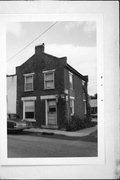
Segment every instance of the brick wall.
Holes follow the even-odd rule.
[[[74,106],[74,111],[75,115],[78,115],[82,120],[84,117],[84,110],[85,106],[84,108],[83,95],[83,90],[82,83],[82,79],[75,74],[73,72],[73,90],[70,90],[69,81],[69,70],[65,68],[64,71],[65,90],[66,89],[68,89],[68,106],[70,106],[70,96],[75,97]],[[69,115],[70,117],[70,114]]]
[[[48,55],[43,52],[38,54],[38,53],[34,55],[23,64],[21,66],[17,67],[16,66],[17,81],[18,85],[17,86],[17,113],[21,116],[19,117],[23,118],[23,102],[21,101],[21,97],[23,97],[36,96],[37,98],[35,102],[35,117],[37,121],[37,125],[40,126],[41,124],[44,125],[45,123],[45,104],[44,100],[42,100],[41,101],[40,96],[45,95],[49,95],[62,94],[64,91],[64,67],[66,63],[66,58],[59,58]],[[44,76],[43,71],[49,70],[53,70],[51,69],[55,69],[55,89],[44,90]],[[34,77],[34,91],[26,92],[24,92],[24,78],[23,74],[31,73],[35,72]],[[58,106],[60,107],[56,109],[58,109],[62,112],[62,108],[59,102]],[[61,113],[59,112],[58,111],[59,116],[58,120],[60,125],[60,119],[61,119],[60,115]]]

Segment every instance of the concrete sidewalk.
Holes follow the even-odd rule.
[[[46,129],[34,128],[26,129],[25,131],[37,133],[44,133],[51,134],[62,135],[74,137],[81,137],[86,136],[96,131],[97,130],[97,126],[93,126],[95,127],[87,128],[83,129],[78,131],[72,132],[60,130]]]

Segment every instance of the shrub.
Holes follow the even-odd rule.
[[[89,117],[83,118],[85,119],[80,119],[79,116],[73,115],[75,116],[72,116],[69,122],[70,123],[66,123],[66,130],[69,131],[74,131],[86,128],[92,127],[96,125],[96,123],[92,122],[91,123],[91,118]]]
[[[66,130],[69,131],[74,131],[84,128],[84,124],[83,120],[78,117],[79,116],[73,115],[75,116],[72,116],[69,122],[69,123],[66,124]]]

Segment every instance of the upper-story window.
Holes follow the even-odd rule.
[[[74,115],[74,97],[70,97],[70,112],[71,116]]]
[[[50,70],[48,71],[43,71],[44,75],[44,89],[54,89],[55,88],[54,75],[54,71],[56,70]]]
[[[83,101],[86,101],[85,91],[84,93],[83,91]]]
[[[69,79],[70,85],[70,89],[73,89],[73,75],[70,71],[69,74]]]
[[[82,85],[84,86],[85,85],[85,81],[83,79],[82,81]]]
[[[83,93],[83,97],[84,109],[84,114],[88,113],[87,112],[86,103],[86,96],[84,91]]]
[[[33,77],[34,73],[29,73],[31,74],[24,74],[24,91],[33,91]]]

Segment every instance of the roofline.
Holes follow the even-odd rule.
[[[9,77],[16,76],[16,74],[11,74],[13,75],[6,75],[6,77]]]
[[[68,69],[82,79],[88,82],[88,76],[86,75],[84,76],[81,74],[76,70],[68,64],[66,66],[67,70]]]
[[[67,60],[67,57],[65,56],[59,57],[49,54],[45,52],[43,52],[43,54],[49,56],[53,58],[57,58],[58,60],[65,59]]]

